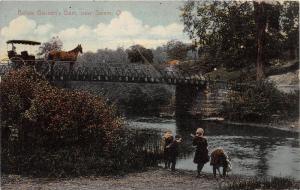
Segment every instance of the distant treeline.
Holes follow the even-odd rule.
[[[98,49],[97,52],[86,52],[81,56],[78,59],[79,64],[89,67],[94,67],[99,64],[108,63],[122,63],[139,62],[143,62],[143,60],[138,58],[137,61],[132,61],[128,52],[133,51],[134,48],[138,47],[141,52],[136,52],[136,56],[140,56],[139,53],[143,54],[149,62],[151,62],[155,64],[159,64],[164,63],[170,60],[178,59],[183,60],[188,60],[195,59],[197,53],[195,51],[191,51],[186,48],[190,45],[175,40],[171,40],[167,45],[159,46],[154,49],[147,49],[140,45],[135,45],[130,47],[126,49],[122,47],[119,47],[115,50],[106,48],[104,49]],[[173,52],[175,49],[179,49],[179,53],[177,51],[177,55],[181,54],[180,57],[176,57]],[[149,52],[145,52],[146,50],[151,51]],[[149,55],[146,54],[153,54]]]

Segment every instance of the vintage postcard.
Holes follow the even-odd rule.
[[[215,1],[202,1],[0,1],[0,84],[1,152],[1,189],[104,189],[149,190],[214,189],[218,190],[241,189],[300,189],[299,64],[299,1]]]

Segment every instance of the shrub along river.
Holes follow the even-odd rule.
[[[284,131],[278,129],[262,127],[244,126],[231,125],[227,124],[195,120],[191,119],[185,120],[170,120],[158,118],[137,118],[128,120],[129,127],[146,129],[162,135],[165,130],[171,130],[174,135],[178,134],[182,136],[183,142],[180,147],[180,155],[177,161],[176,168],[190,170],[196,170],[196,164],[193,163],[194,149],[192,146],[192,138],[190,134],[195,132],[196,128],[201,127],[205,130],[205,135],[208,141],[208,147],[209,151],[213,150],[214,148],[221,147],[226,151],[231,159],[233,169],[231,173],[236,174],[261,177],[266,176],[272,176],[291,177],[297,180],[300,180],[300,146],[299,133]],[[212,173],[212,169],[208,162],[203,169],[204,172]],[[148,146],[157,146],[157,135],[156,135],[156,140],[150,139]]]

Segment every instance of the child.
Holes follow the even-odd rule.
[[[223,149],[222,148],[218,148],[213,151],[212,150],[211,156],[211,160],[210,165],[214,166],[213,167],[213,173],[215,178],[216,176],[216,171],[217,169],[220,176],[221,174],[219,168],[222,167],[223,167],[223,176],[225,177],[227,172],[229,172],[231,168],[231,164],[227,155]]]
[[[170,168],[170,145],[173,141],[173,139],[174,139],[171,131],[166,131],[163,136],[163,153],[165,164],[165,169]]]
[[[209,160],[208,152],[207,145],[208,147],[207,141],[205,137],[203,137],[204,131],[202,128],[198,128],[196,131],[196,135],[192,135],[193,137],[193,146],[196,146],[196,150],[194,158],[194,163],[198,164],[197,165],[197,177],[200,177],[200,174],[205,163],[207,163]]]
[[[169,145],[170,155],[170,160],[169,160],[171,164],[171,170],[174,171],[175,171],[176,161],[177,157],[179,153],[178,151],[179,145],[182,141],[182,139],[180,135],[176,135],[175,138],[175,140]]]

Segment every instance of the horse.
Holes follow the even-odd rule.
[[[55,63],[55,61],[68,61],[70,64],[70,72],[73,68],[73,66],[76,60],[77,60],[77,55],[78,57],[79,52],[82,53],[82,47],[80,43],[77,47],[72,50],[68,51],[60,51],[54,50],[49,52],[47,59],[48,61],[52,61],[51,69],[51,71]]]
[[[180,61],[178,60],[170,60],[172,61],[168,61],[167,64],[170,65],[179,65],[180,63]]]

